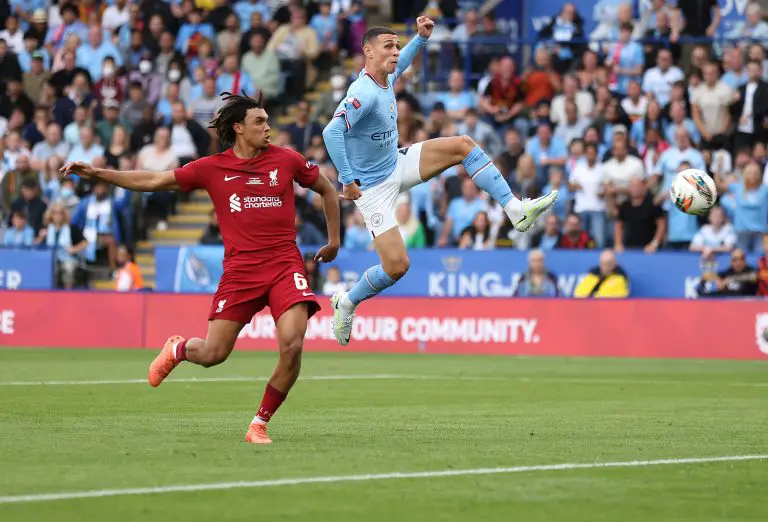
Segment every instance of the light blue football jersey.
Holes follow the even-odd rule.
[[[346,126],[343,143],[350,172],[342,172],[337,157],[343,144],[330,142],[326,138],[326,146],[339,171],[341,183],[348,184],[358,180],[361,189],[373,187],[388,178],[395,170],[398,152],[397,103],[393,88],[394,82],[410,65],[421,47],[427,40],[417,36],[410,41],[400,53],[395,73],[389,75],[387,85],[381,85],[368,73],[364,69],[348,89],[346,98],[340,102],[333,118],[343,118]]]

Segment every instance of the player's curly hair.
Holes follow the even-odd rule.
[[[248,110],[255,108],[263,108],[263,98],[260,90],[257,99],[244,94],[235,94],[228,92],[220,93],[225,104],[218,112],[214,119],[210,123],[208,127],[216,130],[220,141],[228,147],[233,145],[235,141],[235,132],[232,126],[236,123],[243,123]]]

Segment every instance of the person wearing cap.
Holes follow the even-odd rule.
[[[51,75],[50,71],[46,70],[44,64],[44,55],[38,51],[34,51],[31,56],[31,69],[24,73],[23,78],[23,90],[33,102],[39,102],[43,90],[43,85],[50,79]]]
[[[21,18],[30,22],[30,27],[26,30],[34,34],[38,42],[44,42],[49,29],[48,24],[48,16],[45,8],[40,7],[35,10],[30,18],[23,10],[20,14]],[[42,0],[35,0],[42,4]]]
[[[40,40],[36,32],[29,30],[24,34],[24,49],[17,56],[19,63],[23,72],[29,72],[32,68],[32,60],[35,55],[41,57],[43,61],[42,65],[44,70],[50,70],[51,66],[51,58],[46,48],[38,48],[39,46]]]

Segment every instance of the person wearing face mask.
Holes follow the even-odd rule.
[[[145,52],[138,66],[138,70],[132,71],[128,78],[128,84],[139,83],[142,85],[143,93],[143,99],[150,104],[155,104],[160,98],[163,85],[163,80],[160,74],[155,72],[151,54]]]
[[[67,211],[67,213],[71,215],[76,210],[80,203],[80,199],[75,192],[75,182],[70,179],[64,179],[61,183],[60,189],[58,193],[58,197],[54,200],[54,203],[59,203],[64,206]]]
[[[124,100],[125,91],[124,93],[123,79],[118,75],[118,71],[113,57],[106,57],[102,67],[102,77],[94,86],[93,91],[102,105],[107,100],[114,100],[120,103]]]
[[[174,84],[178,85],[179,97],[182,100],[189,100],[193,85],[191,79],[187,76],[185,66],[183,61],[172,61],[169,65],[165,81],[161,89],[161,93],[167,92],[169,84]]]

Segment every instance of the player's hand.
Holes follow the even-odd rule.
[[[76,161],[67,164],[60,169],[59,173],[62,178],[65,178],[73,174],[86,179],[94,178],[96,171],[94,167],[83,162]]]
[[[337,243],[328,243],[319,250],[314,257],[315,261],[319,262],[328,263],[333,261],[337,256],[340,245]]]
[[[435,26],[435,22],[426,16],[422,16],[417,18],[416,22],[419,36],[429,39]]]
[[[340,194],[339,198],[346,200],[356,200],[363,196],[358,186],[354,183],[348,185],[344,185],[342,194]]]

